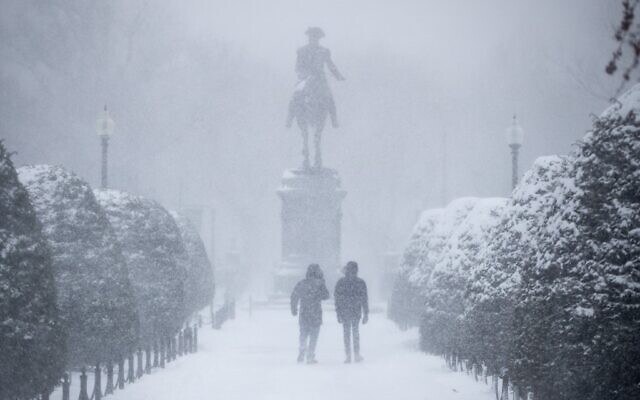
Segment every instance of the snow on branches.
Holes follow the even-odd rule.
[[[56,166],[38,165],[19,168],[18,172],[21,181],[27,189],[39,220],[43,227],[43,233],[52,251],[54,272],[58,296],[58,304],[69,335],[68,342],[69,362],[72,367],[109,360],[132,349],[137,339],[137,320],[127,268],[114,233],[104,213],[98,204],[89,185],[74,174]]]
[[[105,211],[110,222],[113,227],[129,270],[131,281],[140,319],[141,335],[143,343],[150,343],[162,337],[167,337],[177,332],[182,325],[187,314],[185,307],[185,286],[189,259],[178,228],[168,211],[154,201],[115,190],[96,190],[96,197]]]
[[[185,306],[187,311],[192,313],[198,311],[204,307],[211,304],[214,294],[214,282],[213,269],[206,252],[204,244],[192,223],[184,216],[176,212],[171,213],[179,229],[189,260],[187,264],[187,277],[185,289]]]
[[[640,158],[640,85],[636,85],[601,115],[573,154],[565,157],[545,157],[538,159],[507,201],[472,202],[467,210],[459,204],[470,200],[454,202],[444,209],[425,212],[407,247],[404,260],[390,304],[390,316],[398,322],[420,320],[422,348],[430,352],[461,358],[487,366],[490,372],[535,393],[536,398],[573,399],[640,398],[640,335]],[[399,300],[416,297],[421,305]]]
[[[9,154],[0,141],[0,347],[3,356],[0,365],[0,399],[33,398],[46,393],[59,379],[64,371],[66,337],[59,317],[56,302],[56,290],[50,249],[42,235],[41,229],[27,192],[19,181]]]

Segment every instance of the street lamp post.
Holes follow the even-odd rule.
[[[520,125],[517,122],[516,116],[514,115],[512,123],[506,130],[506,136],[507,142],[511,150],[512,166],[512,189],[516,189],[515,188],[518,182],[518,164],[519,150],[522,145],[524,137],[524,131]]]
[[[96,126],[98,135],[101,139],[102,154],[101,175],[101,188],[105,190],[108,186],[108,145],[110,136],[113,134],[114,126],[114,122],[111,118],[107,109],[106,104],[103,111],[97,120]]]

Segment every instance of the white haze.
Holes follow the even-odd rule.
[[[311,25],[321,26],[327,34],[324,42],[347,81],[332,83],[342,127],[338,130],[326,129],[324,145],[325,164],[339,171],[348,194],[344,204],[343,258],[360,260],[365,277],[378,265],[381,253],[401,250],[420,209],[439,206],[458,196],[506,196],[510,188],[510,158],[503,132],[515,112],[526,133],[520,168],[525,169],[540,155],[564,153],[590,128],[591,114],[601,111],[618,83],[603,72],[614,45],[612,36],[620,11],[612,0],[378,1],[296,1],[165,1],[120,0],[108,2],[2,0],[0,18],[0,134],[17,164],[40,163],[60,164],[99,185],[99,143],[94,131],[96,115],[107,102],[117,124],[111,147],[110,186],[157,199],[172,209],[196,203],[216,208],[218,259],[237,242],[246,266],[264,273],[279,260],[279,200],[275,194],[283,170],[300,165],[300,140],[296,130],[283,128],[287,105],[296,77],[293,69],[296,48],[305,43],[304,30]]]

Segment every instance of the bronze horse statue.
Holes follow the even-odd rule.
[[[297,85],[290,103],[287,121],[287,127],[291,127],[294,118],[295,119],[303,137],[303,169],[310,169],[309,146],[309,132],[312,128],[314,132],[314,147],[315,151],[314,168],[322,168],[321,140],[327,117],[331,117],[333,127],[338,128],[335,104],[324,71],[325,64],[337,80],[345,80],[333,63],[329,50],[319,45],[319,40],[324,36],[324,32],[319,28],[308,28],[306,33],[309,39],[309,43],[298,50],[297,54],[296,71],[300,79]]]
[[[313,78],[310,77],[300,82],[297,86],[292,99],[290,107],[290,112],[287,126],[291,126],[292,119],[295,119],[301,133],[303,140],[303,147],[302,151],[303,159],[303,168],[307,170],[310,166],[309,141],[309,132],[313,128],[314,150],[315,148],[314,168],[322,168],[322,162],[321,143],[322,133],[325,127],[327,118],[329,114],[329,108],[323,96],[319,96],[314,88],[318,84],[313,82]]]

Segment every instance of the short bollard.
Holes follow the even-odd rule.
[[[82,367],[80,379],[80,392],[78,400],[89,400],[89,397],[87,391],[87,381],[86,368]]]
[[[69,375],[70,374],[66,373],[63,375],[62,388],[62,400],[70,400],[70,382]]]

